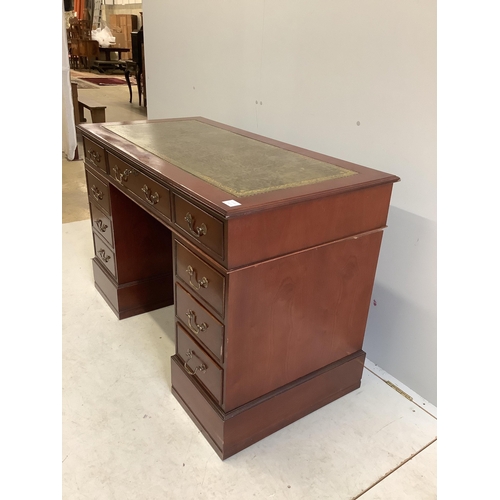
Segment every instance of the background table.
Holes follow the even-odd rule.
[[[99,52],[105,55],[105,60],[108,61],[112,61],[111,57],[111,53],[117,53],[118,55],[118,60],[120,60],[123,53],[130,52],[130,49],[126,48],[114,47],[110,46],[112,47],[99,47]]]

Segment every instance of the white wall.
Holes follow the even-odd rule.
[[[389,226],[385,233],[373,297],[366,335],[365,348],[368,358],[435,405],[436,403],[436,0],[182,0],[143,0],[149,118],[202,116],[300,146],[398,175],[403,181],[394,186]]]

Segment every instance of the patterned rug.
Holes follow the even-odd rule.
[[[77,88],[80,89],[95,89],[99,88],[99,86],[95,84],[93,84],[89,82],[84,81],[78,78],[71,78],[71,82],[77,83]]]

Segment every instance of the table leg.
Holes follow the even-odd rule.
[[[130,70],[126,69],[125,72],[125,77],[129,90],[130,99],[129,102],[132,103],[132,91],[130,79]]]
[[[138,89],[139,101],[139,106],[141,106],[142,97],[141,78],[141,74],[139,69],[137,72],[136,70],[136,80]]]

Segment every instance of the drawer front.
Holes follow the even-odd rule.
[[[95,176],[88,171],[86,171],[87,181],[87,186],[89,199],[96,204],[109,215],[110,213],[109,186],[100,180]]]
[[[169,189],[157,183],[115,156],[109,153],[110,174],[114,179],[118,181],[120,185],[132,192],[144,201],[146,201],[152,208],[171,220],[170,205],[170,193]]]
[[[114,248],[113,236],[112,223],[109,217],[94,204],[94,203],[90,203],[91,215],[93,229],[109,244],[111,248]]]
[[[110,272],[116,278],[116,273],[115,258],[114,253],[104,241],[98,235],[94,233],[94,244],[95,254],[97,258]]]
[[[184,369],[188,375],[197,378],[219,403],[222,403],[222,381],[223,371],[197,343],[194,342],[178,322],[176,326],[177,334],[177,355],[182,361],[184,365]]]
[[[178,195],[174,195],[174,222],[176,226],[189,236],[192,241],[213,251],[222,258],[224,258],[224,223],[210,215]]]
[[[95,168],[99,169],[107,173],[107,164],[105,152],[103,148],[85,137],[83,139],[85,159],[86,162]]]
[[[178,319],[189,332],[221,362],[223,359],[223,348],[224,328],[222,324],[178,284],[176,284],[175,297],[175,312]]]
[[[185,284],[187,289],[195,295],[213,307],[216,312],[223,316],[224,310],[225,278],[214,269],[196,256],[177,241],[175,241],[175,274],[177,278]]]

